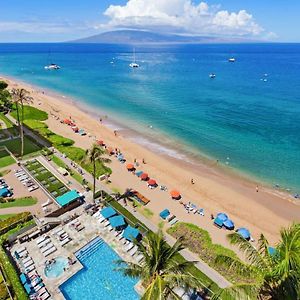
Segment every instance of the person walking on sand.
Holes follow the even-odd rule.
[[[260,191],[259,190],[258,184],[256,187],[256,192]]]
[[[144,164],[146,164],[145,159],[143,157],[142,162]]]
[[[114,135],[117,136],[117,132],[118,131],[114,130]]]
[[[191,180],[191,184],[195,184],[193,177]]]

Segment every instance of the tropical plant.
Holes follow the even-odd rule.
[[[231,286],[221,291],[221,293],[214,298],[220,297],[224,300],[229,299],[260,299],[293,300],[300,299],[300,224],[294,224],[280,231],[280,241],[274,249],[270,248],[269,243],[263,234],[259,238],[257,248],[238,234],[234,233],[227,235],[230,243],[238,246],[240,250],[244,253],[248,263],[243,262],[237,258],[221,255],[217,257],[217,262],[226,265],[229,269],[233,269],[243,275],[254,278],[253,282],[242,283]]]
[[[96,170],[97,163],[108,163],[112,161],[108,158],[104,157],[103,156],[105,152],[96,144],[93,144],[91,148],[86,151],[86,156],[84,160],[88,163],[91,163],[93,167],[92,176],[93,174],[93,198],[95,201],[96,187],[96,174],[97,168]]]
[[[24,104],[32,103],[32,97],[31,97],[29,92],[26,90],[22,88],[20,89],[16,89],[14,88],[11,93],[12,93],[13,100],[15,104],[17,115],[17,122],[19,127],[21,142],[21,152],[20,150],[21,156],[20,154],[21,158],[22,159],[24,152],[24,133],[23,129],[24,117]],[[20,115],[20,111],[21,109],[21,113]]]
[[[133,202],[135,200],[134,196],[134,192],[133,189],[129,188],[127,188],[123,194],[117,193],[112,194],[116,199],[116,200],[120,201],[118,200],[123,200],[126,205],[129,200],[129,202]]]
[[[1,111],[7,111],[12,108],[11,96],[9,92],[6,88],[8,87],[8,84],[6,82],[2,81],[0,81],[0,107]]]
[[[161,230],[157,233],[149,233],[143,238],[143,242],[137,244],[140,252],[143,256],[142,261],[138,264],[130,262],[119,261],[116,263],[120,266],[116,269],[120,271],[126,276],[134,278],[138,278],[142,280],[142,286],[144,287],[145,291],[141,299],[146,300],[180,299],[174,291],[175,288],[181,287],[187,290],[191,288],[198,288],[201,284],[198,279],[191,274],[188,270],[196,262],[188,261],[178,261],[178,253],[185,248],[180,237],[172,247],[168,245]]]

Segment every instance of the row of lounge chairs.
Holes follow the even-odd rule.
[[[75,231],[79,232],[85,228],[85,227],[77,218],[75,219],[69,223],[69,224],[71,228],[77,230]]]
[[[34,260],[28,254],[27,248],[23,246],[15,250],[15,257],[20,269],[22,272],[19,277],[22,284],[24,288],[30,299],[35,300],[45,300],[50,298],[50,294],[46,288],[40,276],[36,270]]]
[[[62,247],[69,243],[72,240],[68,234],[69,233],[66,233],[64,229],[60,227],[56,229],[53,232],[55,236],[56,236],[59,241],[59,242]]]
[[[48,236],[42,235],[44,236],[39,237],[36,241],[36,243],[40,250],[42,254],[46,257],[55,252],[57,249],[53,244],[51,240]]]
[[[96,218],[103,230],[107,230],[108,232],[112,232],[113,236],[114,236],[115,240],[123,244],[123,251],[126,252],[132,257],[139,263],[143,258],[143,256],[138,250],[138,246],[133,243],[134,242],[129,241],[123,237],[124,230],[116,230],[111,226],[109,221],[101,215],[101,211],[98,211],[92,216]]]
[[[38,186],[26,172],[22,169],[15,170],[15,173],[14,173],[18,180],[26,187],[27,187],[28,191],[31,192],[39,188]]]

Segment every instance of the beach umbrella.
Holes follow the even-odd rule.
[[[140,175],[141,180],[142,180],[146,181],[149,177],[147,173],[144,173]]]
[[[224,227],[229,230],[233,230],[234,228],[234,222],[232,220],[228,219],[227,220],[223,222]]]
[[[244,238],[248,240],[249,238],[250,240],[250,233],[248,229],[244,228],[239,228],[237,231],[238,235],[239,234]]]
[[[118,216],[114,216],[110,218],[109,219],[110,225],[114,228],[118,227],[123,226],[126,224],[125,221],[124,217],[120,215],[116,215]]]
[[[114,154],[114,151],[112,147],[108,147],[107,149],[107,153],[110,154]]]
[[[153,179],[149,179],[148,184],[151,186],[156,186],[157,184],[157,182]]]
[[[107,219],[117,214],[117,213],[113,208],[109,206],[110,207],[107,207],[101,210],[101,213],[103,217]]]
[[[69,125],[73,122],[69,119],[64,119],[64,121],[63,122],[68,125]]]
[[[139,170],[141,171],[138,171],[134,174],[139,177],[143,174],[143,171]]]
[[[171,197],[174,199],[180,199],[181,197],[181,195],[179,191],[177,190],[172,190],[170,193]]]
[[[97,144],[101,146],[104,146],[105,144],[103,140],[97,140]]]
[[[135,169],[134,165],[130,163],[129,164],[128,163],[126,167],[128,171],[131,171]]]
[[[214,225],[215,225],[220,228],[222,228],[223,224],[223,221],[221,219],[217,218],[215,218],[214,221]]]
[[[224,222],[228,219],[228,216],[224,213],[218,213],[217,216],[218,219]]]
[[[123,237],[128,240],[133,241],[133,240],[138,238],[140,235],[140,233],[138,229],[134,228],[129,225],[128,225],[124,231],[123,233]]]

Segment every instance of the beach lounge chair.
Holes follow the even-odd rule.
[[[114,228],[110,225],[106,226],[106,228],[108,231],[112,231],[113,229]]]
[[[101,215],[101,210],[99,210],[92,215],[92,216],[96,218],[97,217]]]
[[[32,259],[23,264],[24,267],[27,268],[34,264],[34,262]]]
[[[31,280],[33,280],[37,275],[38,277],[38,274],[36,270],[35,270],[28,272],[27,275],[30,279]]]
[[[79,232],[85,228],[85,226],[81,224],[78,224],[80,225],[75,227],[75,228],[77,232]]]
[[[42,248],[41,249],[42,254],[43,253],[47,251],[49,249],[54,246],[51,241],[47,244],[47,245]]]
[[[170,214],[170,211],[167,209],[164,210],[159,214],[161,218],[165,220]]]
[[[63,246],[70,242],[72,240],[68,237],[64,239],[65,240],[60,241],[60,245]]]
[[[100,217],[97,217],[99,223],[103,223],[106,219],[102,216],[98,216]]]
[[[46,257],[51,254],[55,252],[57,250],[55,246],[53,246],[42,254]]]
[[[30,192],[31,192],[38,189],[39,187],[36,185],[34,185],[28,188],[29,193]]]
[[[34,287],[34,291],[37,292],[43,288],[45,286],[43,282],[42,282],[38,284]]]
[[[20,255],[22,252],[26,251],[26,247],[24,246],[23,246],[19,248],[14,251],[16,252]]]
[[[49,298],[50,297],[50,293],[49,295],[48,291],[44,293],[40,296],[39,297],[40,300],[45,300]]]
[[[37,237],[36,244],[38,245],[47,239],[47,238],[49,238],[44,235],[40,236],[38,239]]]
[[[171,214],[165,219],[169,222],[170,222],[175,218],[177,217],[175,215],[171,215]]]
[[[24,264],[29,261],[33,259],[29,256],[27,257],[23,259],[22,260],[23,265]]]
[[[175,219],[174,217],[169,223],[171,226],[178,222],[178,220],[175,215]]]
[[[133,256],[134,256],[134,254],[138,251],[138,247],[136,244],[129,252],[130,255]]]
[[[138,254],[138,256],[136,256],[136,261],[139,263],[143,258],[144,257],[143,254]]]
[[[30,266],[25,268],[25,273],[28,273],[34,270],[35,270],[35,265],[34,264]]]
[[[214,219],[214,225],[219,228],[222,228],[223,226],[223,221],[217,217],[217,218]]]
[[[45,247],[47,244],[51,242],[50,238],[47,237],[47,238],[43,240],[43,241],[38,244],[38,247],[41,248]]]
[[[130,242],[124,246],[123,249],[126,253],[127,252],[131,250],[134,246],[135,245],[131,242]]]

